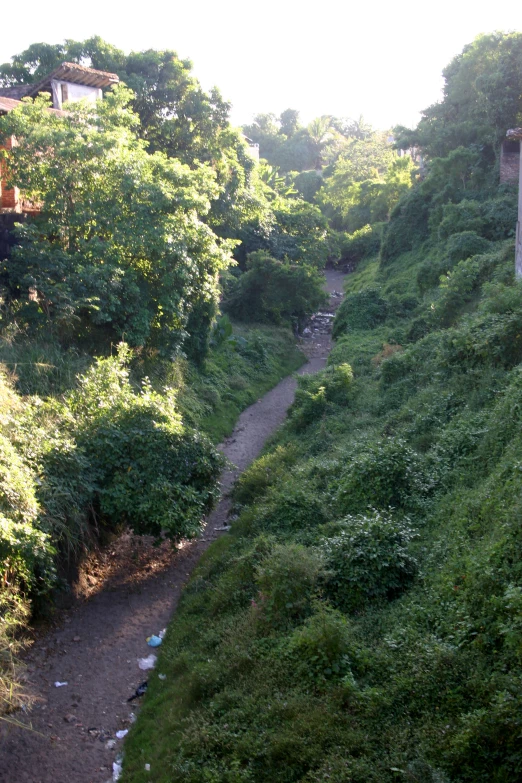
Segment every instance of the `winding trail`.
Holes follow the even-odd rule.
[[[295,393],[296,379],[289,376],[241,414],[233,433],[219,447],[236,468],[224,472],[222,479],[223,498],[208,519],[203,535],[198,540],[181,542],[175,550],[167,543],[156,548],[142,538],[127,533],[105,551],[94,557],[82,574],[79,587],[83,600],[71,600],[69,609],[60,612],[55,627],[37,639],[25,657],[27,685],[37,699],[31,713],[17,718],[33,728],[28,730],[0,727],[0,783],[103,783],[111,779],[112,763],[123,744],[114,733],[129,726],[133,706],[126,701],[147,674],[138,670],[137,659],[153,652],[144,639],[166,626],[177,605],[183,587],[203,552],[218,535],[226,522],[230,507],[228,492],[237,477],[259,454],[267,438],[282,424]],[[331,345],[330,335],[317,334],[302,344],[309,361],[300,369],[299,374],[313,373],[324,367]],[[342,291],[342,272],[326,270],[326,287],[329,292]],[[330,308],[335,308],[341,299],[333,297]],[[54,682],[68,682],[63,687],[55,687]]]

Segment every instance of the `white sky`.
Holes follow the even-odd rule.
[[[27,0],[18,7],[11,5],[3,11],[0,26],[0,62],[5,62],[34,42],[58,43],[67,38],[82,40],[96,34],[125,51],[169,48],[192,60],[195,74],[207,90],[215,84],[233,105],[232,120],[238,124],[249,122],[254,114],[271,111],[278,114],[286,108],[298,109],[304,122],[324,113],[357,118],[360,114],[376,128],[386,128],[398,124],[414,126],[419,118],[418,112],[440,98],[442,68],[478,34],[498,30],[522,31],[522,4],[520,0],[478,1],[440,0],[434,2],[366,0],[324,0],[315,3],[308,0],[182,0],[151,0],[134,5],[131,0],[92,0],[86,5],[57,0],[50,4],[35,0]]]

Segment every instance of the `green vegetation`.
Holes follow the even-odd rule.
[[[229,285],[223,308],[233,316],[245,322],[251,321],[258,322],[266,321],[278,324],[290,320],[303,322],[307,315],[325,305],[328,300],[323,288],[324,277],[314,268],[304,264],[293,264],[276,260],[262,251],[258,251],[249,255],[245,273]]]
[[[317,783],[328,780],[350,783],[391,783],[401,780],[423,783],[509,783],[521,779],[522,649],[521,431],[522,289],[514,274],[515,193],[498,185],[492,143],[518,121],[522,83],[518,64],[522,35],[482,36],[447,68],[445,97],[413,134],[426,133],[426,175],[401,196],[383,232],[379,259],[364,256],[347,282],[347,295],[335,322],[336,343],[326,371],[302,379],[286,425],[235,487],[237,518],[230,533],[211,546],[191,579],[161,650],[158,669],[166,678],[153,677],[139,717],[126,745],[124,780],[130,782]],[[457,95],[465,108],[456,112]]]
[[[0,68],[0,83],[5,87],[36,81],[65,59],[117,72],[128,84],[109,90],[99,104],[71,103],[63,114],[48,112],[46,96],[24,101],[0,120],[0,139],[16,136],[14,148],[1,153],[9,181],[40,210],[15,227],[15,243],[8,257],[0,259],[0,395],[5,402],[0,413],[0,715],[17,706],[24,697],[15,684],[12,660],[17,636],[33,615],[50,609],[54,592],[67,587],[62,576],[93,546],[129,526],[138,534],[176,538],[198,535],[203,517],[216,498],[222,459],[214,444],[231,431],[239,412],[304,361],[290,330],[292,315],[303,317],[321,297],[318,270],[325,261],[326,221],[317,207],[265,184],[239,132],[229,126],[228,109],[216,90],[207,96],[191,73],[191,65],[170,51],[124,54],[97,38],[58,46],[36,44]],[[261,324],[240,325],[219,314],[220,301],[227,278],[240,285],[244,269],[233,260],[261,248],[271,249],[282,268],[296,270],[295,308],[278,310],[279,292],[272,287],[266,300],[273,317],[258,313]]]

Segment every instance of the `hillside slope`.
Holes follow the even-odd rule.
[[[230,533],[211,548],[192,579],[163,647],[159,665],[167,680],[153,679],[140,718],[127,746],[124,781],[247,781],[279,783],[323,781],[517,781],[522,774],[521,729],[522,582],[521,535],[522,287],[515,281],[513,240],[486,238],[483,232],[433,237],[410,249],[366,262],[348,281],[348,294],[335,320],[336,343],[327,370],[302,381],[286,426],[264,455],[240,479],[235,494],[239,516]],[[399,211],[389,225],[388,238],[402,218]]]

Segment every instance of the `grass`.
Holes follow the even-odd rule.
[[[509,335],[512,311],[483,320],[493,289],[478,287],[470,303],[456,300],[449,329],[431,320],[427,336],[405,343],[402,351],[387,350],[398,322],[391,320],[374,329],[346,333],[336,344],[330,361],[353,365],[355,379],[344,401],[328,402],[328,393],[304,428],[297,410],[242,479],[235,496],[239,516],[230,533],[210,547],[189,582],[160,652],[157,674],[151,675],[150,688],[125,747],[124,783],[321,783],[331,780],[341,783],[511,783],[522,776],[522,757],[519,744],[522,702],[522,570],[520,520],[522,441],[520,426],[522,386],[518,354]],[[410,255],[385,278],[389,292],[416,291],[415,280],[422,253]],[[522,310],[512,278],[512,260],[508,252],[491,274],[502,274],[513,295],[505,306]],[[370,261],[346,281],[350,292],[362,283],[376,285]],[[420,314],[430,320],[429,296],[419,304]]]

